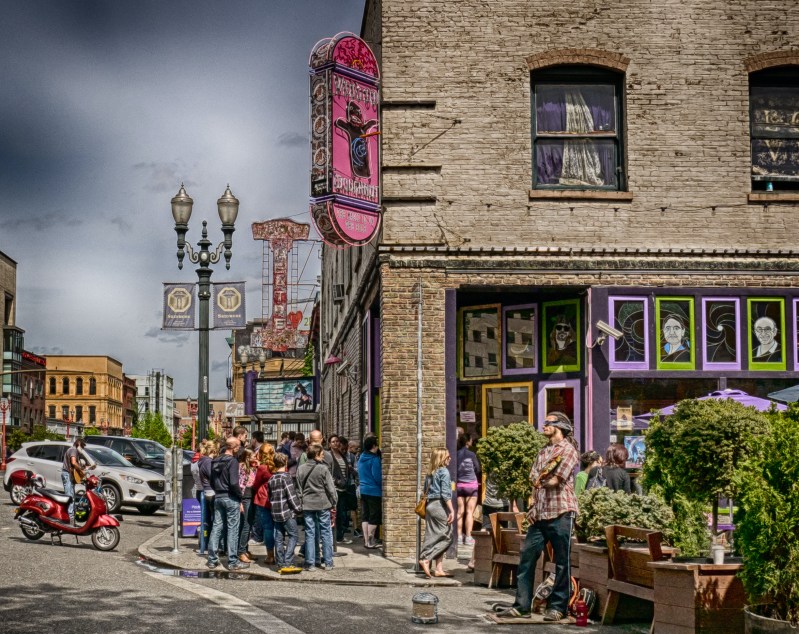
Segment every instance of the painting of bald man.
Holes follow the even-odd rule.
[[[784,311],[784,298],[749,298],[748,302],[749,342],[749,361],[750,369],[757,370],[786,370]]]

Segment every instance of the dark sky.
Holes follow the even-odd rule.
[[[0,249],[17,262],[17,325],[25,330],[26,349],[42,354],[108,354],[120,360],[128,374],[159,368],[175,378],[176,397],[197,396],[197,334],[161,331],[162,281],[197,281],[190,262],[177,270],[175,232],[169,204],[183,180],[195,203],[188,239],[196,245],[204,218],[214,243],[222,238],[215,202],[228,184],[241,202],[230,272],[217,264],[214,281],[247,280],[248,319],[261,317],[261,242],[253,242],[250,223],[284,216],[309,223],[308,54],[318,40],[344,30],[359,33],[364,0],[225,1],[181,0],[92,1],[88,0],[0,0]],[[229,349],[223,332],[211,332],[211,397],[224,398]],[[302,277],[315,282],[320,262],[313,252]],[[308,248],[300,252],[300,266],[304,263]]]

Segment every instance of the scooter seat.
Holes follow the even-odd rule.
[[[72,497],[65,494],[61,492],[46,488],[38,488],[37,492],[46,497],[58,503],[63,504],[68,504],[72,501]]]

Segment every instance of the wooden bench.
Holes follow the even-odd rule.
[[[606,527],[605,531],[608,550],[609,574],[607,585],[608,594],[602,619],[602,624],[612,624],[622,596],[632,597],[654,603],[655,597],[653,570],[646,565],[650,562],[668,559],[668,555],[663,553],[662,542],[663,536],[661,532],[640,528],[614,525]],[[619,543],[620,537],[646,542],[646,548],[622,548]]]
[[[492,568],[488,588],[494,587],[498,584],[505,570],[511,567],[518,567],[520,560],[520,548],[523,532],[522,525],[525,517],[525,513],[499,512],[490,515],[494,553],[492,557]],[[516,527],[506,528],[502,527],[506,523],[510,523]]]

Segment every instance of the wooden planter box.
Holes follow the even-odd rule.
[[[715,634],[733,634],[744,631],[744,618],[743,611],[746,599],[742,583],[736,575],[741,568],[741,564],[723,564],[719,565],[699,563],[653,562],[648,564],[654,573],[655,606],[654,621],[654,633],[659,634],[687,634],[692,633]]]
[[[489,532],[476,531],[471,533],[472,538],[475,540],[474,551],[473,550],[475,564],[473,583],[479,585],[488,585],[491,576],[493,551],[493,539]]]

